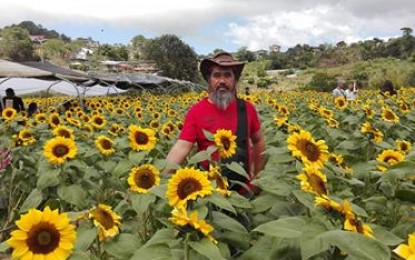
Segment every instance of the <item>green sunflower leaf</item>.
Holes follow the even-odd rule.
[[[37,206],[39,206],[43,199],[43,197],[42,192],[38,189],[34,188],[36,189],[33,189],[26,199],[23,204],[20,208],[19,213],[23,213],[28,211],[29,209],[33,208],[37,208]]]
[[[298,217],[288,217],[286,218],[281,218],[277,220],[268,222],[259,226],[253,230],[268,235],[276,237],[292,238],[296,238],[300,237],[302,233],[301,231],[306,221]]]
[[[225,258],[221,255],[219,250],[217,246],[212,242],[205,238],[199,241],[195,242],[192,242],[194,241],[189,242],[190,247],[196,251],[200,254],[212,260],[225,260]]]

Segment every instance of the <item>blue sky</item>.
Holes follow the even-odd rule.
[[[401,27],[409,27],[415,29],[415,6],[411,0],[298,0],[294,1],[274,0],[178,0],[174,1],[158,0],[145,1],[137,0],[100,1],[96,0],[74,0],[70,1],[32,0],[0,0],[0,27],[27,20],[40,24],[49,29],[53,29],[72,38],[83,37],[91,37],[101,43],[116,43],[127,44],[135,36],[141,34],[148,38],[152,38],[167,34],[176,34],[199,54],[207,54],[218,48],[233,52],[244,46],[251,50],[266,49],[273,44],[279,44],[284,50],[297,44],[317,45],[327,43],[334,44],[342,39],[349,43],[376,37],[386,39],[402,35]]]

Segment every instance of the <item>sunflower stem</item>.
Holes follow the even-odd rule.
[[[184,248],[184,260],[190,260],[190,256],[189,252],[190,253],[188,241],[189,241],[190,233],[186,233],[185,239],[184,243],[185,241]]]

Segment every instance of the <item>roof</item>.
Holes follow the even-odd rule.
[[[64,78],[69,80],[78,81],[85,81],[89,79],[88,75],[86,73],[59,66],[48,62],[40,62],[29,61],[25,62],[20,62],[20,64],[28,66],[45,71],[51,72],[52,73],[57,77]]]
[[[0,77],[14,77],[29,78],[27,77],[35,78],[53,76],[53,73],[48,71],[42,70],[17,63],[4,60],[0,60]]]

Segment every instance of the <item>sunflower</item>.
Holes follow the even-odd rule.
[[[176,124],[177,129],[180,131],[182,130],[183,126],[183,122],[181,121],[177,121]]]
[[[111,135],[115,137],[119,136],[118,135],[118,132],[120,128],[120,126],[118,124],[114,123],[113,123],[110,128],[107,132]]]
[[[13,248],[12,259],[42,259],[46,260],[67,259],[71,254],[73,250],[76,238],[75,226],[71,224],[69,219],[66,213],[59,214],[58,210],[51,210],[48,206],[42,211],[35,209],[30,209],[29,212],[21,216],[19,220],[15,222],[18,229],[11,233],[11,238],[5,242]]]
[[[9,122],[14,120],[15,119],[17,115],[17,111],[15,109],[9,107],[5,108],[2,112],[2,117],[5,121]]]
[[[130,142],[130,146],[133,150],[137,151],[142,150],[151,150],[155,147],[157,139],[156,139],[154,130],[146,128],[142,128],[134,125],[131,125],[129,128],[130,132],[129,137]]]
[[[62,125],[58,125],[58,126],[54,128],[52,132],[55,137],[61,136],[62,137],[70,139],[75,140],[75,135],[73,134],[73,130],[69,128]]]
[[[175,117],[177,114],[175,110],[171,109],[170,108],[167,112],[167,116],[170,117]]]
[[[375,143],[381,143],[383,140],[384,136],[382,132],[376,128],[373,127],[369,122],[365,122],[362,126],[361,128],[361,132],[364,133],[370,133],[373,138]]]
[[[102,135],[99,135],[95,141],[95,144],[98,149],[102,155],[108,156],[114,153],[115,151],[115,149],[113,147],[113,141],[110,139]]]
[[[194,168],[185,168],[177,170],[175,174],[171,177],[169,181],[166,195],[169,201],[169,205],[176,207],[181,207],[186,205],[188,200],[196,200],[198,196],[202,197],[212,194],[212,188],[206,174],[199,170]]]
[[[49,123],[52,128],[54,128],[59,125],[61,124],[61,120],[59,114],[57,112],[53,112],[55,113],[50,114],[48,120]]]
[[[395,141],[397,148],[397,150],[402,152],[407,153],[412,149],[412,145],[409,141],[401,140],[397,140]]]
[[[27,129],[23,129],[19,132],[18,137],[18,139],[22,140],[24,146],[30,145],[36,142],[36,139],[32,136],[31,132]]]
[[[278,128],[279,126],[279,128],[285,125],[286,125],[287,121],[288,121],[288,117],[286,116],[274,116],[274,120],[277,125]]]
[[[98,232],[99,240],[102,241],[115,236],[119,233],[119,226],[121,226],[120,220],[120,216],[115,213],[110,206],[102,204],[97,205],[99,206],[93,208],[89,213],[89,219],[93,219],[94,225],[98,227]]]
[[[179,226],[189,226],[195,230],[200,232],[207,238],[214,243],[217,244],[217,241],[209,234],[215,229],[204,220],[198,218],[198,211],[193,211],[189,217],[185,208],[181,207],[182,208],[175,208],[172,212],[172,217],[169,218],[170,221],[175,224]]]
[[[292,151],[293,156],[300,158],[304,163],[314,164],[318,168],[322,168],[324,163],[328,158],[328,148],[324,140],[315,141],[313,137],[312,139],[311,133],[305,130],[302,130],[298,133],[294,133],[289,136],[287,140],[288,144],[288,149]]]
[[[107,122],[104,116],[100,115],[95,115],[90,119],[90,123],[94,128],[98,129],[102,129],[105,126]]]
[[[410,112],[410,108],[408,104],[404,101],[402,99],[399,103],[399,111],[404,114],[406,114]]]
[[[329,213],[337,215],[343,215],[343,206],[337,202],[333,200],[332,200],[327,196],[321,196],[323,197],[316,196],[315,199],[315,205],[323,208]]]
[[[304,169],[304,172],[296,176],[297,179],[301,180],[301,189],[305,191],[317,194],[318,196],[327,195],[328,193],[326,185],[327,185],[327,177],[315,167],[310,165],[306,165]]]
[[[151,121],[149,125],[152,129],[157,130],[160,126],[160,122],[157,120],[155,119]]]
[[[353,218],[346,218],[345,222],[344,223],[344,229],[348,231],[351,231],[356,232],[362,234],[367,237],[372,238],[374,238],[373,231],[369,225],[365,224],[363,224],[361,220],[360,220],[355,217],[351,217]]]
[[[47,120],[47,118],[45,114],[44,113],[40,113],[35,115],[35,120],[39,123],[45,123]]]
[[[160,117],[160,113],[158,112],[154,112],[153,111],[152,116],[154,120],[158,120]],[[141,108],[140,111],[137,112],[141,112]]]
[[[66,119],[68,123],[78,128],[81,128],[81,122],[79,120],[72,118],[68,118]]]
[[[164,124],[161,129],[161,132],[163,135],[164,136],[168,139],[170,139],[172,137],[173,133],[170,129],[170,127],[168,125]]]
[[[398,123],[399,121],[399,117],[389,108],[387,108],[383,107],[382,110],[381,116],[384,121],[394,123]]]
[[[148,193],[149,189],[155,186],[158,186],[160,182],[160,173],[158,169],[154,166],[150,164],[146,164],[141,166],[132,168],[128,179],[128,184],[130,185],[130,189],[133,191],[140,193]]]
[[[415,257],[415,233],[413,233],[408,235],[408,244],[401,244],[396,248],[393,251],[402,258],[405,259],[414,259]]]
[[[69,139],[62,137],[55,137],[55,138],[48,140],[44,146],[44,155],[47,159],[48,157],[49,162],[56,165],[63,164],[67,159],[71,159],[75,157],[77,154],[77,147],[75,141],[71,139]]]
[[[220,171],[220,167],[217,167],[210,164],[209,166],[208,179],[210,181],[215,181],[216,185],[216,186],[215,190],[222,195],[226,197],[230,196],[231,194],[232,193],[228,190],[229,188],[229,184],[226,178],[223,177],[219,171]]]
[[[386,149],[388,150],[384,150],[381,154],[380,153],[376,159],[378,162],[383,163],[376,166],[381,171],[386,171],[388,166],[392,166],[400,162],[405,160],[405,156],[404,153],[390,149]],[[386,163],[387,166],[385,166]]]
[[[339,126],[339,122],[336,120],[332,118],[329,118],[325,120],[328,126],[334,128],[338,128]]]
[[[331,110],[324,107],[319,107],[318,111],[321,117],[326,118],[324,119],[332,118],[334,116],[334,112]]]
[[[289,133],[291,134],[294,133],[298,133],[302,130],[304,129],[300,126],[296,124],[290,124],[289,122],[288,127],[288,129],[287,127]]]
[[[364,104],[363,109],[365,113],[366,118],[368,119],[372,119],[374,117],[375,113],[375,111],[369,107],[371,106],[369,105],[365,105]]]
[[[335,103],[336,108],[343,110],[346,108],[347,108],[347,101],[343,98],[345,97],[340,96],[338,97],[336,97],[334,101]]]
[[[235,139],[236,141],[236,136],[232,134],[231,130],[218,129],[214,135],[214,138],[215,144],[218,148],[218,150],[220,157],[224,159],[227,158],[231,157],[232,155],[236,153],[236,144]]]

